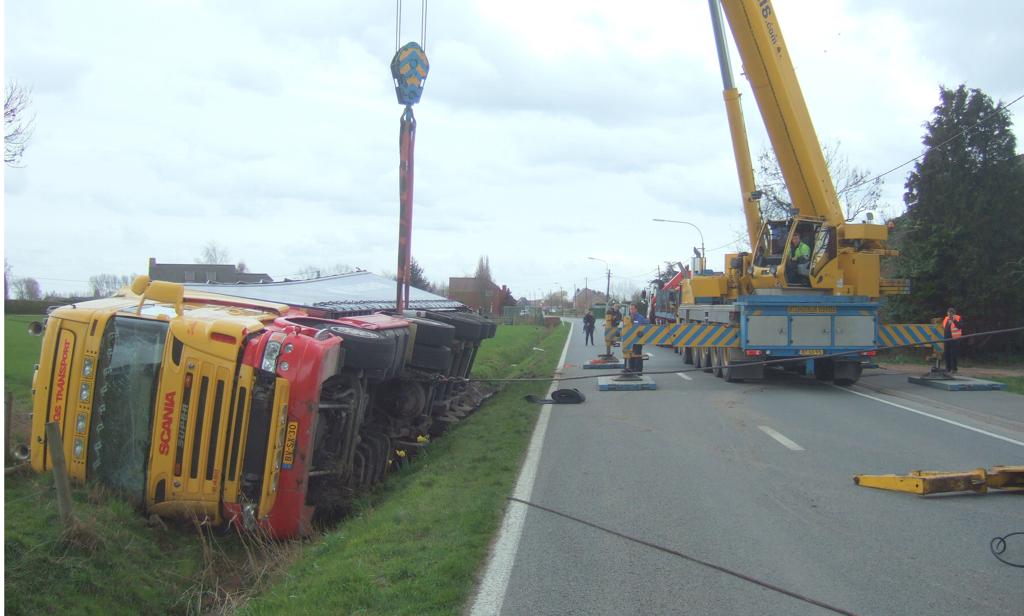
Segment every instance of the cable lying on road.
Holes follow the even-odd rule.
[[[990,550],[997,560],[1005,564],[1015,567],[1024,568],[1024,563],[1017,563],[1004,559],[1002,556],[1006,549],[1006,540],[1011,537],[1018,536],[1024,537],[1024,531],[1020,531],[1018,532],[1013,532],[1001,537],[996,537],[991,540],[990,545]]]
[[[772,584],[746,575],[719,565],[696,558],[666,547],[633,537],[565,513],[557,510],[514,497],[506,497],[511,501],[517,502],[573,521],[632,542],[636,543],[670,554],[691,562],[707,567],[801,601],[840,614],[854,616],[854,613],[808,597]]]
[[[553,380],[560,382],[600,378],[600,374],[567,377],[563,376],[547,377],[493,378],[469,378],[449,377],[440,375],[432,379],[425,380],[456,383],[487,382],[549,382]],[[960,341],[976,337],[997,335],[1024,331],[1024,326],[963,335],[955,340]],[[878,346],[873,350],[886,350],[927,346],[954,340],[950,338],[941,340],[896,345]],[[745,362],[744,366],[763,365],[775,365],[799,361],[792,358],[782,358],[757,361]],[[705,368],[687,368],[662,371],[644,371],[643,374],[650,375],[675,374],[693,372],[703,372]],[[860,350],[839,352],[815,356],[815,359],[826,359],[851,355],[857,355],[865,351]]]

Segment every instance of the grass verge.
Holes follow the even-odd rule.
[[[549,381],[512,384],[484,404],[474,415],[427,448],[414,463],[359,501],[356,514],[328,533],[287,571],[286,575],[242,611],[249,614],[323,613],[394,614],[450,614],[459,612],[468,599],[502,515],[540,408],[523,400],[524,394],[545,394]],[[495,343],[483,345],[475,374],[495,376],[500,372],[550,376],[555,368],[569,328],[502,327]]]
[[[990,376],[986,375],[978,377],[980,378],[1007,384],[1007,391],[1018,394],[1024,395],[1024,377],[1004,376]]]
[[[246,608],[253,613],[453,613],[466,601],[503,510],[539,410],[521,399],[526,393],[545,393],[549,381],[515,384],[494,396],[476,413],[427,448],[413,463],[390,476],[383,486],[359,500],[356,514],[318,540],[279,543],[216,533],[186,523],[168,528],[148,522],[132,504],[95,486],[73,486],[73,506],[78,523],[71,533],[60,530],[51,476],[22,473],[7,476],[4,488],[5,612],[9,614],[51,613],[154,614],[231,613],[272,580],[273,584]],[[569,329],[503,325],[496,338],[482,344],[473,375],[483,378],[530,376],[551,377]],[[32,364],[38,361],[39,339],[22,334],[25,318],[7,317],[5,376],[28,412]]]

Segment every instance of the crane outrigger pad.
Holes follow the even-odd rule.
[[[947,379],[933,378],[926,376],[912,377],[908,377],[908,382],[915,384],[922,385],[948,391],[974,391],[997,390],[1007,390],[1007,385],[1003,383],[967,377],[952,377]]]
[[[854,483],[862,487],[907,492],[920,495],[940,493],[973,491],[979,493],[986,493],[989,488],[998,489],[1024,489],[1024,466],[995,466],[990,469],[979,468],[972,471],[958,472],[912,470],[909,475],[854,475]]]
[[[603,376],[598,378],[598,387],[599,391],[627,391],[650,390],[656,390],[657,386],[651,377],[644,375],[634,375],[628,380],[620,380],[620,377]]]

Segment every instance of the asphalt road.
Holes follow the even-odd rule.
[[[851,614],[1024,614],[1024,570],[1000,563],[989,551],[990,539],[1024,529],[1024,494],[998,493],[922,497],[856,487],[851,476],[860,473],[906,473],[913,469],[954,470],[1024,464],[1024,397],[1003,392],[944,392],[906,383],[906,376],[868,371],[857,386],[843,389],[802,377],[777,375],[760,382],[729,383],[703,372],[656,374],[657,391],[599,392],[595,381],[566,382],[588,394],[586,403],[551,407],[532,485],[518,487],[517,496],[577,519],[513,503],[523,514],[521,531],[494,548],[506,559],[508,572],[491,601],[477,603],[473,613],[530,614],[828,614],[830,610],[679,556],[701,560]],[[576,320],[563,375],[593,374],[579,367],[603,347],[584,347],[580,323]],[[654,348],[647,372],[689,369],[671,349]],[[1006,555],[1024,563],[1024,541],[1010,543]],[[584,522],[652,544],[645,546]]]

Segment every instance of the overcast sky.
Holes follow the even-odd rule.
[[[227,249],[232,260],[279,279],[307,268],[344,264],[377,272],[395,272],[398,217],[398,135],[400,112],[388,69],[396,41],[394,2],[333,0],[240,2],[187,0],[22,1],[6,2],[4,78],[31,88],[35,131],[21,168],[5,168],[4,253],[16,277],[35,277],[45,291],[85,291],[91,275],[145,273],[149,256],[166,263],[193,262],[210,240]],[[604,288],[605,259],[613,274],[613,289],[639,288],[664,261],[688,261],[700,239],[692,227],[652,222],[651,218],[683,219],[699,226],[715,270],[744,225],[706,1],[641,2],[522,0],[514,2],[436,0],[429,5],[426,46],[431,68],[422,101],[415,108],[417,130],[413,253],[431,281],[472,274],[481,254],[489,257],[493,277],[520,297],[576,287]],[[965,83],[1004,103],[1024,94],[1024,2],[1017,0],[775,0],[774,5],[820,140],[838,142],[851,164],[878,174],[922,153],[923,126],[938,101],[938,86]],[[768,143],[734,48],[732,69],[741,92],[754,155]],[[885,177],[883,201],[893,215],[901,213],[906,167]],[[401,43],[419,39],[421,4],[405,1]],[[1010,108],[1019,137],[1024,101]]]

